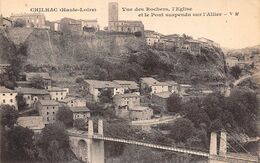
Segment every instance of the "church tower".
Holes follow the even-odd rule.
[[[116,2],[110,2],[109,5],[108,11],[109,9],[108,13],[109,19],[108,17],[109,22],[112,21],[118,21],[118,3]]]

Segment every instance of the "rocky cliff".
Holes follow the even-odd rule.
[[[64,65],[73,66],[93,64],[93,58],[99,57],[99,58],[110,61],[115,61],[119,60],[119,63],[124,65],[129,64],[129,60],[125,58],[131,56],[135,56],[137,60],[135,64],[139,64],[140,68],[135,66],[137,73],[143,73],[144,71],[147,73],[139,75],[153,75],[162,72],[154,71],[150,71],[150,69],[161,68],[164,74],[169,74],[174,78],[185,78],[185,80],[194,80],[209,79],[213,81],[225,79],[225,70],[224,55],[221,49],[213,47],[204,47],[201,51],[201,55],[195,56],[187,53],[183,54],[169,51],[159,51],[146,46],[144,37],[137,37],[131,34],[99,32],[95,34],[83,33],[76,33],[64,34],[48,30],[40,29],[14,28],[13,29],[0,33],[1,44],[0,49],[0,54],[1,62],[6,61],[6,56],[8,53],[12,53],[13,46],[24,45],[27,49],[26,58],[23,65],[30,65],[38,67],[45,65],[53,67],[59,67]],[[155,59],[156,66],[152,64],[148,69],[146,64],[150,62],[149,59]],[[159,64],[156,63],[158,60]]]

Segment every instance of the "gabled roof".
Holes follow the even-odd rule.
[[[15,88],[16,91],[21,94],[26,94],[41,95],[45,95],[49,94],[47,90],[43,89],[30,88],[24,87],[18,87],[20,88]]]
[[[127,93],[125,94],[118,94],[113,97],[117,97],[126,98],[136,97],[140,97],[141,96],[135,93]]]
[[[139,89],[139,88],[138,84],[134,81],[119,80],[113,80],[113,82],[122,86],[122,87],[126,87],[130,89]]]
[[[169,84],[165,82],[160,82],[155,79],[151,77],[143,77],[145,78],[141,78],[141,81],[145,83],[150,86],[169,86]]]
[[[153,96],[157,96],[163,98],[169,98],[172,94],[172,93],[168,91],[166,92],[154,93]]]
[[[39,100],[39,103],[44,106],[59,106],[59,103],[57,101],[53,100]]]
[[[131,111],[143,111],[151,109],[151,108],[143,106],[132,106],[134,107],[128,109]]]
[[[76,112],[90,112],[90,110],[86,107],[70,107],[70,110],[75,113]]]
[[[58,91],[67,92],[68,88],[52,87],[51,87],[47,89],[49,90],[47,91],[52,92],[57,92]]]
[[[44,128],[45,126],[43,121],[43,117],[41,116],[28,116],[26,117],[19,117],[17,120],[18,125],[22,126],[23,127],[28,127],[29,129],[36,130],[40,130]]]
[[[92,86],[92,87],[97,88],[118,88],[122,87],[120,85],[110,81],[106,81],[94,80],[86,80],[84,81]]]
[[[16,91],[14,90],[12,90],[2,86],[0,86],[0,93],[16,93]]]

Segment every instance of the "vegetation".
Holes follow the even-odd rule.
[[[28,108],[28,104],[26,103],[26,99],[22,96],[24,95],[19,94],[16,96],[17,106],[18,104],[18,109],[19,111],[24,110],[26,110]]]
[[[31,80],[32,84],[32,86],[35,88],[40,89],[44,89],[45,87],[45,82],[43,78],[39,75],[34,76]]]
[[[23,161],[27,162],[35,160],[37,157],[37,151],[33,143],[33,131],[27,128],[26,128],[19,126],[15,126],[18,116],[18,112],[12,107],[8,105],[1,105],[0,108],[0,113],[1,125],[0,123],[1,131],[1,152],[0,157],[1,155],[1,161],[5,162],[6,161],[14,162],[17,161]]]
[[[99,96],[98,97],[100,102],[103,103],[111,103],[113,100],[112,96],[113,96],[112,90],[110,89],[106,89],[108,90],[103,90],[101,91]]]
[[[176,120],[175,123],[174,122],[171,129],[171,133],[170,134],[175,141],[180,142],[186,142],[188,138],[192,137],[193,129],[193,124],[190,120],[185,118],[183,118]]]
[[[81,118],[79,119],[74,120],[73,126],[77,129],[80,130],[86,130],[86,126],[87,124],[84,119]]]
[[[23,19],[17,19],[14,23],[14,27],[25,27],[26,25],[26,21]]]
[[[67,107],[64,106],[60,107],[56,115],[56,119],[63,123],[66,127],[71,127],[73,124],[73,112]]]
[[[50,124],[45,127],[42,132],[42,135],[39,140],[37,144],[39,146],[44,157],[43,159],[49,162],[64,162],[69,160],[70,158],[70,154],[69,137],[66,132],[64,124],[61,122],[58,121],[53,124]]]
[[[167,108],[169,112],[172,112],[177,113],[181,111],[182,109],[182,100],[180,96],[174,93],[168,98],[167,103]]]
[[[240,76],[242,72],[242,71],[238,65],[237,65],[233,67],[231,67],[230,72],[232,76],[236,79],[238,79]]]

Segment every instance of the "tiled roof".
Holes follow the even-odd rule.
[[[55,91],[61,91],[66,92],[68,88],[64,88],[56,87],[50,87],[52,88],[48,88],[49,93],[50,92]]]
[[[54,100],[39,100],[39,103],[44,106],[56,106],[60,104],[56,101]]]
[[[151,77],[143,77],[145,78],[141,78],[142,82],[143,82],[151,86],[169,86],[169,84],[165,82],[160,82],[155,79]]]
[[[137,83],[133,81],[119,80],[115,80],[112,82],[116,82],[115,83],[120,85],[124,87],[128,87],[130,89],[139,89],[139,87]]]
[[[167,91],[167,92],[154,93],[153,95],[158,96],[162,98],[169,98],[172,94],[172,93]]]
[[[13,90],[12,90],[2,86],[0,86],[0,93],[15,93],[17,91]]]
[[[43,89],[30,88],[24,87],[18,87],[20,88],[15,88],[15,89],[18,93],[25,94],[29,94],[40,95],[44,95],[49,94],[47,90]]]
[[[144,111],[152,108],[141,106],[135,106],[131,108],[128,110],[133,111]]]
[[[18,125],[22,126],[23,127],[28,127],[28,128],[33,130],[34,129],[43,129],[45,125],[44,125],[43,121],[43,117],[41,116],[30,116],[26,117],[19,117],[17,120]]]
[[[89,112],[90,110],[86,107],[70,107],[70,110],[73,112]]]
[[[126,98],[135,97],[139,97],[141,96],[135,93],[127,93],[125,94],[118,94],[113,97],[117,97]]]
[[[120,85],[110,81],[106,81],[94,80],[85,80],[85,82],[91,85],[95,88],[117,88],[121,87]]]

